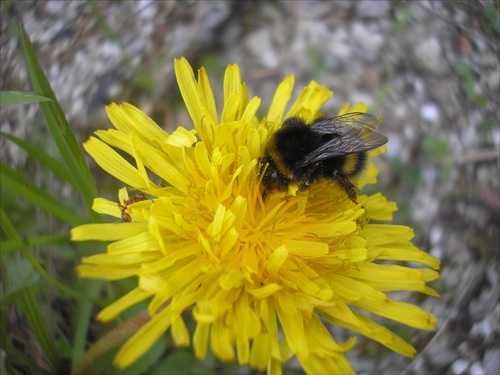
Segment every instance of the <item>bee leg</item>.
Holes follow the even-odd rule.
[[[353,183],[346,179],[338,179],[337,181],[340,186],[344,189],[349,198],[352,202],[357,203],[358,189]]]
[[[262,200],[265,201],[267,196],[268,191],[266,190],[268,189],[265,189],[262,194]]]

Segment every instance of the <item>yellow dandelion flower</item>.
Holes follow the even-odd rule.
[[[118,203],[96,198],[94,206],[95,211],[122,219],[120,223],[92,224],[76,227],[70,232],[74,241],[94,240],[109,241],[106,253],[83,258],[77,272],[83,277],[114,280],[135,276],[138,280],[137,287],[101,311],[97,318],[105,323],[140,301],[149,299],[148,312],[152,318],[122,346],[115,358],[117,367],[125,368],[138,359],[169,329],[176,345],[193,345],[196,357],[204,358],[208,349],[222,361],[234,361],[273,373],[281,373],[281,363],[295,355],[307,373],[354,373],[344,354],[356,343],[354,338],[339,344],[324,325],[326,321],[366,336],[405,356],[414,357],[415,349],[391,331],[367,317],[365,311],[422,330],[433,330],[437,321],[433,316],[417,306],[391,299],[385,292],[398,291],[416,291],[431,295],[438,294],[425,284],[438,278],[439,261],[411,244],[413,233],[409,227],[375,223],[371,220],[390,221],[397,206],[380,194],[358,197],[357,202],[346,198],[346,192],[334,183],[322,182],[296,194],[272,193],[263,198],[258,165],[267,140],[287,118],[298,116],[309,122],[321,115],[320,108],[334,93],[312,81],[289,107],[295,77],[287,76],[279,85],[265,118],[259,121],[256,116],[261,99],[250,97],[237,65],[228,65],[224,80],[224,104],[219,116],[206,71],[201,67],[196,78],[188,62],[182,58],[175,60],[175,71],[180,90],[194,125],[192,132],[180,127],[171,134],[165,132],[141,111],[129,104],[111,105],[106,110],[115,130],[99,131],[84,144],[85,148],[101,167],[129,187],[120,190]],[[378,170],[370,161],[366,172],[357,183],[361,186],[375,181]],[[182,313],[190,310],[197,324],[193,334],[189,334]],[[344,106],[339,114],[367,111],[365,105]],[[416,268],[404,266],[399,262],[416,262],[428,267]],[[130,155],[136,163],[127,162],[114,148]],[[370,152],[370,158],[383,151]]]

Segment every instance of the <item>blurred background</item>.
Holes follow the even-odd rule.
[[[31,91],[20,45],[18,23],[23,23],[55,93],[80,143],[84,142],[94,130],[111,128],[104,111],[106,103],[126,101],[140,108],[168,131],[191,123],[179,93],[173,71],[173,59],[184,55],[195,69],[206,67],[219,105],[222,101],[222,79],[227,63],[238,63],[251,95],[262,97],[261,115],[265,114],[278,83],[288,74],[294,73],[297,94],[312,79],[335,91],[324,111],[336,114],[344,102],[365,102],[371,114],[384,117],[380,131],[389,137],[388,152],[376,159],[381,171],[378,185],[370,190],[380,191],[400,206],[394,222],[415,228],[415,244],[442,260],[441,279],[432,285],[442,294],[440,299],[412,294],[401,297],[425,308],[441,320],[436,332],[417,332],[404,327],[389,327],[413,343],[420,353],[414,360],[406,359],[360,336],[357,346],[348,355],[358,373],[403,373],[499,374],[500,348],[499,254],[500,232],[499,164],[500,126],[499,2],[495,1],[235,1],[88,1],[2,1],[0,42],[1,90]],[[35,104],[1,108],[0,129],[58,154]],[[1,159],[80,211],[84,209],[75,192],[46,174],[13,144],[1,137]],[[15,220],[18,230],[23,234],[63,232],[69,229],[2,188],[2,206]],[[64,248],[48,247],[38,249],[50,265],[49,272],[61,280],[72,280],[81,254],[66,244]],[[179,369],[170,366],[171,373],[226,373],[236,371],[236,367],[222,367],[210,360],[201,365],[189,360]],[[116,200],[119,183],[105,174],[88,158],[101,196]],[[4,305],[9,337],[17,337],[19,350],[28,352],[30,335],[14,324],[23,320]],[[55,296],[47,304],[62,325],[73,307],[54,302]],[[290,373],[301,373],[294,361],[289,366]],[[95,336],[104,330],[96,323]]]

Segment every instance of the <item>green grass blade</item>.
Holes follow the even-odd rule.
[[[45,191],[35,186],[32,182],[3,162],[0,162],[0,185],[4,186],[23,198],[64,221],[74,226],[84,224],[85,220],[63,205],[60,198],[57,199],[52,197]]]
[[[77,315],[75,321],[75,325],[72,358],[72,368],[74,368],[83,356],[87,345],[87,337],[93,309],[94,305],[88,300],[78,300]],[[94,299],[97,298],[103,287],[104,283],[103,281],[93,280],[83,280],[86,286],[85,291],[87,295]]]
[[[22,310],[24,311],[41,347],[42,347],[51,366],[55,370],[59,368],[60,360],[54,339],[49,332],[47,323],[43,311],[38,303],[33,289],[29,288],[25,288],[19,292],[18,297],[16,300]],[[13,224],[2,209],[0,212],[0,221],[1,227],[7,238],[19,239],[20,237]],[[57,373],[54,371],[50,373]],[[4,260],[2,257],[2,263]]]
[[[27,238],[12,239],[6,240],[0,242],[0,254],[3,255],[15,252],[20,250],[24,247],[38,246],[48,244],[52,244],[68,242],[70,238],[69,234],[65,233],[66,234],[62,234],[39,236],[35,236]]]
[[[48,371],[37,364],[33,359],[33,353],[26,353],[21,350],[14,344],[8,340],[7,335],[0,335],[0,343],[5,354],[3,355],[8,355],[10,360],[7,366],[4,359],[0,359],[0,374],[16,374],[21,365],[25,373],[43,375],[48,374]],[[10,315],[3,312],[0,316],[1,318]],[[5,326],[5,325],[2,321],[2,325]]]
[[[46,152],[31,143],[7,133],[0,132],[0,136],[1,136],[13,142],[28,153],[30,156],[39,161],[46,167],[52,171],[58,178],[70,184],[78,191],[78,186],[76,186],[74,181],[65,166],[60,163],[54,158]]]
[[[20,291],[20,295],[17,300],[21,307],[27,315],[30,323],[36,335],[38,340],[53,368],[58,368],[60,361],[57,354],[58,352],[54,344],[55,341],[48,332],[46,318],[42,313],[34,292],[32,289]]]
[[[82,301],[90,302],[94,305],[103,307],[105,305],[95,297],[91,297],[88,293],[83,293],[77,290],[71,288],[54,278],[49,274],[45,270],[27,248],[23,247],[20,249],[24,258],[30,263],[34,270],[36,270],[40,276],[67,295]],[[17,241],[20,239],[16,238],[11,241]]]
[[[102,222],[102,217],[91,209],[93,200],[97,195],[97,191],[82,151],[71,128],[68,123],[63,112],[37,59],[36,54],[26,33],[22,25],[20,28],[21,39],[25,56],[26,64],[35,93],[45,96],[53,100],[53,102],[48,102],[40,103],[40,107],[53,137],[66,165],[68,170],[71,174],[75,184],[82,195],[89,212],[95,222]]]
[[[11,105],[32,103],[37,102],[43,102],[52,101],[51,99],[37,94],[28,92],[10,91],[0,91],[0,107],[3,107]]]

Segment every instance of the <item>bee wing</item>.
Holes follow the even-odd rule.
[[[311,125],[315,132],[322,134],[335,136],[333,139],[329,140],[312,152],[306,155],[302,164],[303,166],[333,157],[368,151],[379,147],[383,145],[387,142],[387,138],[383,135],[375,131],[379,124],[378,120],[375,116],[364,113],[352,113],[341,116],[319,120]]]
[[[330,134],[334,133],[337,134],[343,130],[346,131],[350,128],[357,131],[360,137],[362,137],[364,133],[372,132],[376,130],[379,125],[378,119],[374,116],[370,114],[358,112],[350,113],[339,116],[329,118],[319,119],[312,123],[311,127],[313,127],[316,132],[324,134]]]

